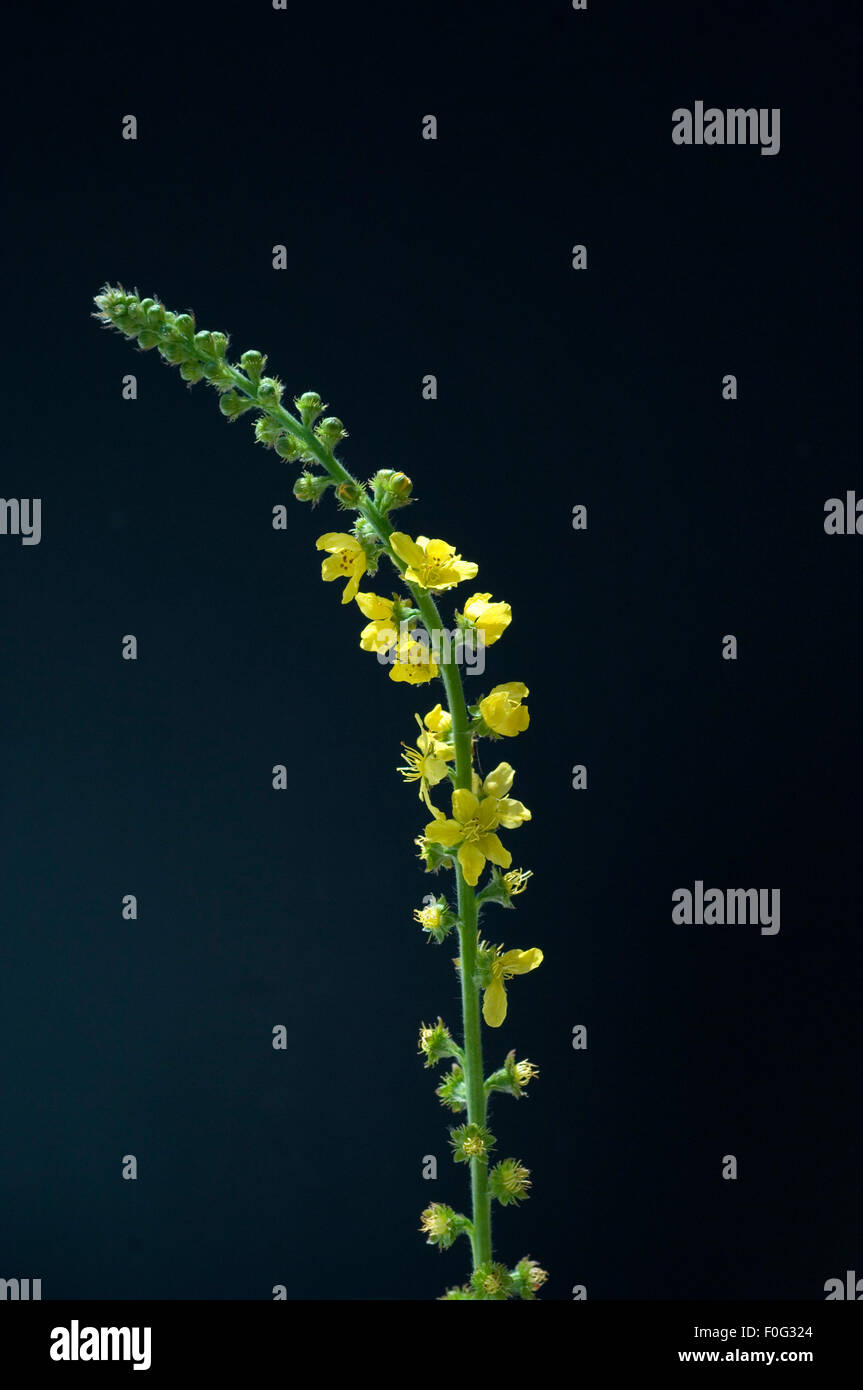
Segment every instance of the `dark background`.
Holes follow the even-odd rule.
[[[429,888],[411,842],[425,820],[394,768],[428,695],[394,685],[357,644],[361,615],[320,582],[316,535],[344,524],[327,499],[313,515],[290,497],[295,468],[254,444],[248,418],[228,427],[208,387],[186,390],[176,373],[87,317],[102,281],[119,281],[232,335],[232,356],[260,347],[290,393],[316,388],[351,431],[339,454],[358,476],[402,466],[416,482],[404,529],[445,537],[481,566],[477,586],[511,602],[515,620],[470,693],[513,678],[530,685],[531,730],[505,747],[534,821],[508,837],[516,862],[536,870],[517,914],[487,912],[484,934],[511,946],[542,945],[545,966],[510,987],[510,1014],[486,1053],[491,1066],[512,1046],[542,1069],[524,1104],[501,1098],[491,1113],[500,1148],[533,1170],[533,1200],[496,1216],[496,1253],[510,1264],[527,1251],[550,1269],[549,1298],[585,1283],[589,1299],[822,1299],[824,1281],[863,1267],[860,1188],[861,538],[824,535],[824,499],[863,487],[859,456],[856,24],[851,8],[794,3],[634,4],[309,5],[278,12],[259,0],[242,8],[181,3],[33,13],[7,41],[3,496],[43,498],[42,544],[3,537],[2,1198],[0,1277],[42,1277],[44,1298],[266,1298],[283,1282],[291,1298],[430,1299],[466,1276],[467,1245],[439,1256],[416,1231],[429,1199],[465,1203],[465,1174],[447,1160],[447,1123],[415,1048],[420,1020],[460,1021],[451,947],[426,946],[410,915]],[[672,145],[671,111],[705,104],[781,108],[781,152]],[[781,888],[782,928],[673,926],[671,892],[704,885]],[[289,765],[291,792],[271,790],[271,767]],[[573,763],[588,765],[589,790],[570,790]],[[287,532],[271,530],[274,504],[290,503]],[[139,660],[120,660],[123,634],[138,635]],[[588,532],[571,531],[573,504],[588,505]],[[569,268],[575,242],[588,245],[587,273]],[[138,922],[121,920],[123,894],[138,895]],[[437,143],[419,138],[425,113],[439,119]],[[738,636],[739,660],[721,660],[723,634]],[[424,374],[438,375],[439,400],[421,400]],[[737,402],[720,399],[725,372],[739,379]],[[589,1051],[570,1048],[576,1023],[588,1025]],[[138,1156],[138,1181],[121,1180],[124,1154]],[[439,1181],[421,1179],[425,1154],[438,1155]],[[137,142],[120,138],[124,114],[138,116]],[[274,244],[287,245],[290,269],[272,270]],[[138,401],[120,398],[127,372],[138,375]],[[740,1162],[737,1182],[720,1178],[726,1153]],[[288,1027],[288,1052],[270,1047],[277,1023]]]

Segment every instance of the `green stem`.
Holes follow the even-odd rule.
[[[482,1127],[486,1122],[488,1099],[484,1081],[479,990],[475,982],[478,914],[475,890],[466,883],[460,864],[455,860],[459,925],[464,1052],[464,1067],[468,1122]],[[455,755],[455,787],[472,789],[472,740],[461,675],[449,647],[449,660],[442,654],[439,666],[452,722],[452,736]],[[474,1269],[491,1259],[491,1217],[487,1162],[471,1159],[472,1224],[471,1237]],[[302,443],[336,482],[359,483],[309,429],[281,406],[260,407],[279,422]],[[389,558],[403,577],[406,566],[388,542],[394,528],[366,494],[357,508],[376,531]],[[444,629],[442,620],[431,593],[406,581],[430,637]],[[255,385],[236,369],[229,368],[238,390],[257,403]]]

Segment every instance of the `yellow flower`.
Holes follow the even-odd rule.
[[[367,560],[365,552],[355,537],[346,533],[330,532],[318,538],[316,548],[330,552],[329,557],[322,562],[322,577],[324,581],[331,581],[342,577],[348,580],[341,599],[342,604],[348,603],[356,596],[360,579],[367,569]]]
[[[443,735],[451,729],[451,716],[449,712],[442,709],[442,705],[438,703],[424,718],[424,722],[427,729],[436,734]]]
[[[482,781],[478,794],[465,788],[456,788],[452,794],[452,819],[440,817],[425,827],[425,839],[452,849],[459,845],[457,857],[466,881],[471,887],[476,886],[487,860],[505,869],[510,867],[512,856],[494,832],[499,825],[514,829],[532,816],[524,805],[506,795],[512,784],[514,773],[510,765],[503,763]]]
[[[429,682],[437,676],[438,668],[432,657],[427,644],[417,641],[409,634],[400,633],[395,647],[397,659],[391,667],[389,674],[391,680],[402,683],[417,684]]]
[[[403,776],[406,782],[419,780],[419,796],[435,816],[441,815],[430,801],[429,788],[438,785],[447,775],[446,762],[454,758],[455,752],[452,746],[436,739],[433,734],[425,730],[418,714],[414,716],[421,731],[415,748],[403,743],[402,746],[405,751],[405,764],[397,769]]]
[[[504,1020],[507,1012],[507,1002],[504,981],[512,976],[527,973],[535,969],[543,962],[543,952],[537,948],[532,948],[526,951],[515,949],[498,956],[492,963],[492,980],[484,992],[483,1005],[483,1018],[489,1027],[500,1027]]]
[[[526,730],[529,724],[529,710],[520,702],[529,695],[528,689],[522,682],[510,682],[495,687],[479,704],[480,713],[487,726],[496,733],[510,737]]]
[[[476,563],[462,561],[453,547],[441,540],[418,536],[415,542],[406,533],[393,532],[389,539],[392,549],[408,566],[405,576],[408,581],[428,590],[441,591],[451,588],[463,580],[474,578],[479,570]]]
[[[477,593],[466,601],[463,612],[465,618],[469,619],[473,627],[482,632],[486,646],[491,645],[499,639],[512,620],[510,604],[503,602],[490,602],[491,593]]]
[[[509,829],[513,829],[532,818],[531,812],[520,801],[510,798],[507,794],[512,786],[515,773],[511,765],[503,762],[484,778],[479,795],[497,799],[497,815],[499,824]]]
[[[354,595],[357,604],[364,615],[371,620],[362,631],[360,641],[361,650],[372,651],[384,654],[397,644],[399,633],[399,622],[395,612],[395,600],[388,600],[368,592],[359,592]]]

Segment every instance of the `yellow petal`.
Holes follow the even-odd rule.
[[[497,963],[507,975],[512,975],[528,973],[538,967],[543,962],[543,952],[537,948],[531,948],[526,951],[516,949],[506,952],[499,958]]]
[[[358,592],[354,598],[364,616],[370,619],[380,621],[392,619],[393,607],[393,602],[369,592]]]
[[[457,856],[463,872],[466,883],[471,887],[475,887],[485,866],[485,857],[476,842],[462,844]]]
[[[422,566],[425,561],[424,551],[406,533],[393,532],[389,539],[390,546],[399,557],[407,564],[411,566]]]
[[[487,1025],[491,1027],[499,1027],[505,1019],[507,1011],[507,1002],[505,989],[502,981],[499,977],[495,977],[485,991],[483,1001],[483,1017]]]
[[[425,827],[425,839],[450,847],[459,842],[463,836],[463,827],[457,822],[450,819],[436,820]]]
[[[505,797],[512,786],[514,778],[514,770],[510,764],[502,762],[484,779],[483,788],[485,794],[498,798]]]
[[[465,788],[456,788],[452,794],[452,803],[453,815],[457,821],[465,823],[473,819],[477,816],[479,805],[477,798],[472,792]]]
[[[443,566],[455,553],[455,548],[442,540],[438,539],[427,540],[424,548],[426,563]]]
[[[520,801],[510,798],[502,798],[498,804],[499,823],[506,828],[516,828],[523,823],[532,820],[532,815],[529,809]]]
[[[335,551],[343,549],[354,551],[361,548],[356,538],[347,533],[329,532],[318,538],[316,542],[316,548],[331,551]]]
[[[511,853],[505,848],[496,834],[489,833],[478,836],[477,842],[484,856],[493,863],[503,868],[509,868],[512,862]]]

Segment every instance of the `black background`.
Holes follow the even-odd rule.
[[[489,1064],[514,1047],[542,1070],[527,1100],[493,1107],[498,1144],[533,1170],[533,1200],[496,1218],[496,1255],[541,1259],[555,1300],[584,1283],[590,1299],[823,1299],[824,1280],[863,1267],[860,1191],[859,863],[861,538],[824,535],[824,500],[863,487],[858,446],[856,21],[850,7],[801,4],[523,4],[208,6],[185,3],[35,12],[7,39],[3,496],[42,498],[42,544],[0,537],[3,583],[2,1277],[42,1277],[44,1298],[265,1298],[430,1299],[465,1277],[466,1246],[438,1256],[416,1230],[430,1198],[464,1204],[465,1173],[447,1160],[447,1121],[415,1050],[419,1020],[459,1015],[451,948],[426,946],[410,915],[429,889],[411,843],[425,817],[394,769],[428,697],[395,685],[357,643],[361,615],[320,582],[316,535],[344,524],[327,499],[313,514],[290,497],[295,468],[255,445],[247,419],[229,427],[205,385],[187,392],[177,374],[88,318],[99,285],[117,280],[231,335],[233,356],[257,346],[291,393],[316,388],[351,431],[339,454],[357,475],[404,467],[419,499],[400,524],[453,542],[515,616],[476,687],[519,678],[530,686],[531,730],[505,747],[534,821],[507,838],[517,862],[536,871],[517,913],[487,915],[486,936],[546,952],[542,970],[511,985],[507,1024],[486,1042]],[[673,145],[671,111],[704,104],[781,108],[781,152]],[[782,928],[673,926],[670,894],[700,878],[706,885],[781,888]],[[275,763],[290,766],[290,792],[270,789]],[[588,765],[589,790],[571,791],[572,764]],[[138,922],[121,920],[123,894],[138,895]],[[589,507],[588,531],[571,531],[573,504]],[[275,504],[290,504],[287,532],[270,527]],[[588,271],[570,269],[573,244],[587,244]],[[138,636],[138,662],[120,659],[125,633]],[[720,398],[726,372],[739,377],[739,400]],[[721,660],[724,634],[738,636],[739,660]],[[422,1181],[425,1154],[438,1155],[439,1181]],[[436,143],[419,138],[426,113],[440,122]],[[439,400],[421,399],[424,374],[438,376]],[[590,1030],[586,1054],[570,1048],[577,1023]],[[120,398],[127,372],[138,375],[138,401]],[[120,1178],[126,1153],[138,1156],[138,1181]],[[124,114],[138,117],[137,141],[120,138]],[[287,245],[289,270],[271,269],[275,244]],[[720,1178],[727,1153],[740,1162],[737,1182]],[[270,1047],[283,1022],[289,1050]]]

